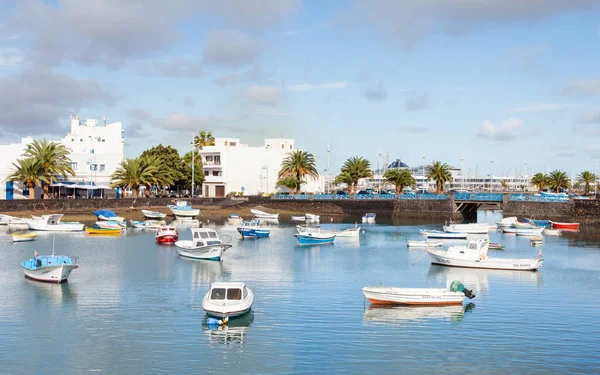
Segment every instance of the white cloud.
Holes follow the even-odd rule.
[[[585,79],[583,80],[575,80],[568,83],[563,90],[563,94],[569,96],[578,97],[582,97],[595,96],[600,95],[600,79]]]
[[[280,91],[277,87],[263,86],[253,86],[243,91],[242,90],[241,95],[245,98],[252,104],[267,106],[275,106],[280,100]]]
[[[166,130],[185,131],[199,131],[205,128],[215,128],[225,120],[219,116],[209,116],[204,118],[193,116],[180,112],[171,112],[165,117],[155,120],[154,124]]]
[[[234,66],[254,63],[260,51],[260,42],[248,34],[235,31],[229,31],[217,30],[209,33],[204,51],[204,59],[206,63],[220,65],[229,65]]]
[[[478,135],[483,138],[485,138],[503,141],[512,139],[520,135],[522,135],[524,122],[517,118],[510,118],[497,125],[494,124],[489,121],[485,121],[481,124],[480,129]]]
[[[513,110],[521,112],[547,112],[560,110],[577,107],[581,105],[570,103],[530,103],[523,106],[514,108]]]
[[[288,91],[307,91],[314,90],[337,89],[343,89],[348,87],[352,84],[347,81],[339,81],[337,82],[315,83],[311,84],[311,83],[296,84],[287,86],[286,89]]]

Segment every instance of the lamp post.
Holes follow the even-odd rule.
[[[426,185],[425,168],[425,156],[423,156],[422,159],[422,165],[423,183],[422,188],[427,189]]]
[[[378,159],[377,168],[379,176],[378,183],[378,191],[380,194],[381,190],[381,184],[383,176],[382,175],[380,167],[381,161],[381,155],[382,157],[381,151],[378,155]]]
[[[493,160],[490,160],[490,186],[489,188],[490,194],[493,190],[492,186],[493,180]]]

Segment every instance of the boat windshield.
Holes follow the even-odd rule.
[[[202,238],[209,238],[209,236],[207,232],[200,232],[201,239]]]
[[[237,289],[228,289],[227,292],[227,299],[230,300],[241,300],[242,298],[242,293],[241,289],[235,288]]]
[[[211,295],[211,299],[216,300],[223,300],[225,299],[226,291],[224,288],[216,288],[212,290]]]
[[[470,244],[469,245],[469,249],[476,250],[477,250],[477,245],[476,243],[472,243]]]
[[[216,232],[209,232],[209,237],[212,238],[217,238],[217,236]]]

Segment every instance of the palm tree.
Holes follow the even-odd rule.
[[[371,177],[373,174],[370,163],[366,158],[356,156],[347,159],[342,167],[341,171],[346,172],[351,176],[353,185],[353,192],[356,193],[359,179],[364,178]]]
[[[164,161],[160,158],[156,156],[147,156],[139,159],[144,166],[144,167],[152,171],[151,174],[151,178],[142,185],[146,186],[145,193],[146,197],[150,197],[150,190],[152,186],[162,186],[173,185],[174,181],[172,171],[166,167]]]
[[[302,181],[299,184],[298,181],[295,177],[291,176],[288,176],[276,182],[277,185],[283,186],[288,188],[291,194],[293,194],[294,190],[296,189],[304,183],[306,182]]]
[[[111,182],[113,186],[125,186],[128,188],[133,189],[133,194],[134,198],[138,198],[138,189],[142,186],[151,186],[156,181],[157,167],[156,165],[145,162],[143,158],[137,158],[133,159],[127,159],[121,162],[120,166],[116,170],[111,176]]]
[[[42,172],[37,161],[32,158],[28,158],[24,159],[18,159],[16,163],[12,163],[14,170],[4,181],[22,181],[29,191],[29,199],[35,199],[35,187],[40,185],[42,181],[47,183],[49,181],[45,175]]]
[[[354,181],[353,180],[352,176],[347,172],[343,172],[336,176],[336,177],[334,181],[334,184],[346,184],[348,188],[348,193],[352,195],[352,185]]]
[[[570,180],[567,175],[565,171],[556,170],[551,172],[548,176],[547,184],[551,188],[557,193],[560,191],[560,188],[568,188],[570,184]]]
[[[305,151],[296,150],[288,153],[281,163],[281,169],[278,174],[278,178],[281,180],[287,177],[293,177],[300,182],[296,187],[296,193],[300,193],[301,185],[305,176],[309,176],[315,179],[317,179],[319,175],[315,165],[314,155]]]
[[[578,182],[584,183],[585,185],[584,195],[588,195],[589,194],[589,190],[590,184],[591,183],[596,181],[596,175],[589,171],[582,171],[578,176]]]
[[[501,186],[503,191],[506,191],[508,187],[508,182],[504,181],[506,180],[501,180]]]
[[[45,138],[41,142],[36,140],[35,140],[22,155],[29,158],[33,158],[40,168],[40,173],[46,177],[44,185],[44,191],[43,195],[44,199],[48,199],[49,183],[50,185],[56,176],[61,175],[65,178],[69,175],[74,176],[75,174],[71,166],[71,160],[69,157],[70,152],[64,145],[56,142],[48,142]]]
[[[390,169],[384,173],[383,178],[384,178],[384,182],[395,185],[396,191],[397,200],[405,187],[415,185],[416,181],[408,169],[403,169],[399,170],[395,169]]]
[[[530,182],[531,184],[535,185],[538,189],[539,191],[543,190],[548,181],[548,176],[542,173],[536,173],[532,178]]]
[[[215,145],[215,139],[212,135],[211,132],[207,132],[203,130],[202,129],[199,136],[195,136],[194,139],[194,144],[198,149],[202,150],[204,146],[211,146]]]
[[[439,161],[434,161],[428,168],[426,175],[427,180],[432,179],[436,182],[436,193],[439,194],[443,193],[445,183],[451,181],[452,177],[449,164],[443,163]]]

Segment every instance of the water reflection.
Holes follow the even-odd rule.
[[[190,282],[191,286],[202,287],[215,281],[220,281],[224,275],[231,273],[229,264],[226,267],[223,261],[193,259],[182,257],[180,257],[181,260],[192,265],[192,269],[190,277]]]
[[[433,307],[431,306],[407,306],[379,307],[371,306],[364,312],[363,317],[365,320],[379,322],[398,322],[418,320],[439,319],[448,319],[451,321],[459,321],[463,320],[465,313],[471,312],[475,308],[475,304],[471,302],[466,305],[440,306]]]
[[[77,296],[76,291],[72,290],[68,282],[63,283],[59,284],[55,283],[44,283],[28,279],[24,279],[29,285],[29,286],[35,290],[35,298],[38,300],[49,300],[55,303],[67,301],[75,301]]]
[[[428,278],[435,280],[439,283],[446,282],[447,287],[455,280],[461,281],[467,288],[476,290],[476,292],[489,290],[489,278],[497,278],[526,283],[536,283],[541,286],[541,272],[500,270],[475,269],[450,267],[435,265],[431,265],[428,272]]]
[[[216,344],[243,344],[254,319],[254,313],[253,310],[242,316],[231,319],[226,325],[218,326],[207,326],[206,323],[208,316],[205,316],[203,323],[205,329],[205,333],[208,337],[210,342]]]

